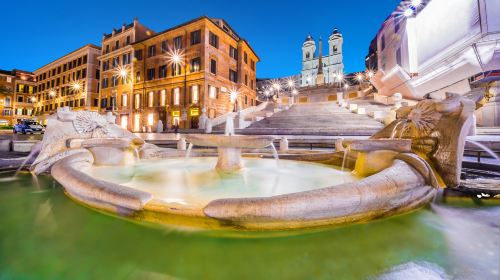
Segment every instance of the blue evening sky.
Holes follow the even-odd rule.
[[[325,44],[323,53],[327,52],[327,39],[334,27],[338,27],[344,36],[344,56],[345,72],[364,71],[364,58],[367,53],[370,42],[386,17],[393,11],[400,1],[396,0],[376,0],[284,1],[259,0],[247,1],[191,0],[171,1],[105,1],[92,0],[80,1],[33,1],[29,0],[24,2],[10,1],[2,2],[2,43],[0,49],[0,69],[10,70],[14,68],[32,71],[49,62],[71,51],[89,43],[100,45],[103,32],[110,33],[113,27],[118,28],[124,23],[131,23],[134,17],[138,17],[139,21],[155,31],[161,31],[202,15],[225,19],[239,35],[248,40],[261,59],[257,71],[258,77],[277,77],[301,73],[301,46],[309,31],[316,41],[321,35]]]

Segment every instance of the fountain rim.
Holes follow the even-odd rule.
[[[84,205],[116,214],[134,217],[163,224],[168,223],[162,217],[172,216],[197,220],[195,228],[220,229],[234,229],[248,231],[284,230],[314,228],[364,221],[408,211],[424,205],[434,197],[436,189],[426,184],[421,174],[404,161],[396,160],[392,166],[376,174],[363,178],[355,183],[346,183],[324,188],[267,197],[257,197],[218,199],[212,200],[202,207],[189,207],[178,204],[167,203],[156,199],[150,193],[110,182],[97,179],[83,172],[82,166],[93,166],[93,158],[91,152],[83,150],[56,163],[52,168],[52,176],[63,185],[68,196]],[[390,208],[380,206],[379,195],[376,190],[386,192],[385,202],[398,201]],[[392,176],[396,178],[388,186],[380,183]],[[416,195],[408,197],[407,192],[418,186]],[[283,213],[284,208],[289,209],[290,213]],[[309,161],[296,158],[297,161]],[[352,209],[345,213],[346,209]]]

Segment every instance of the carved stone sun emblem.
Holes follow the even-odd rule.
[[[434,129],[441,118],[442,117],[441,113],[437,112],[435,108],[435,105],[432,101],[428,102],[423,101],[418,103],[408,114],[405,118],[406,122],[404,126],[404,130],[403,135],[407,137],[416,138],[425,137],[430,135]]]
[[[108,123],[106,119],[102,116],[96,112],[82,111],[76,113],[76,117],[74,121],[74,127],[78,133],[83,134],[89,132],[93,132],[100,127],[104,133],[107,133],[107,129]]]

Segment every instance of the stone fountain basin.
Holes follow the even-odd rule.
[[[270,136],[250,136],[234,135],[230,136],[220,135],[200,135],[195,134],[186,136],[186,140],[196,146],[213,147],[238,148],[257,149],[261,149],[270,146],[275,138],[276,137]]]
[[[403,213],[420,208],[430,202],[437,192],[436,188],[430,186],[422,172],[403,160],[395,159],[392,165],[384,170],[355,182],[340,184],[333,183],[330,187],[267,197],[256,197],[217,199],[200,206],[185,205],[177,203],[167,203],[156,199],[148,192],[94,178],[82,170],[93,167],[93,157],[91,152],[83,151],[63,159],[54,165],[51,172],[54,178],[63,185],[68,195],[74,199],[86,205],[109,212],[151,222],[201,229],[228,229],[250,231],[275,231],[323,227],[368,221],[379,218]],[[333,165],[341,165],[343,153],[303,155],[288,155],[289,159],[314,162]]]

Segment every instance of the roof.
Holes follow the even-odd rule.
[[[138,44],[166,33],[193,23],[204,19],[208,20],[211,22],[221,30],[227,34],[237,42],[242,41],[246,43],[251,51],[252,51],[259,61],[261,61],[259,57],[249,44],[247,40],[238,35],[226,21],[222,19],[217,19],[224,21],[228,27],[232,30],[234,34],[238,39],[234,38],[234,36],[224,29],[218,24],[213,20],[207,16],[204,15],[183,23],[170,28],[164,30],[155,34],[154,35],[136,42],[132,43],[132,45]]]
[[[335,35],[342,36],[342,35],[339,31],[337,27],[334,27],[334,28],[331,35]]]
[[[33,73],[61,59],[65,57],[81,50],[87,47],[93,48],[99,50],[101,50],[101,47],[97,46],[93,44],[87,44],[83,46],[62,56],[40,67],[33,71]]]
[[[0,69],[0,74],[9,75],[14,76],[13,71],[11,70],[6,70]]]
[[[305,42],[311,41],[315,41],[314,40],[310,33],[308,33],[307,38],[306,36]]]

